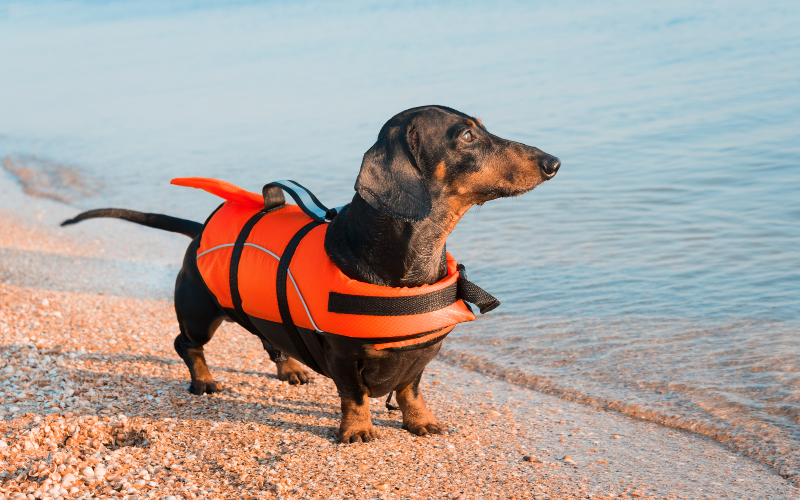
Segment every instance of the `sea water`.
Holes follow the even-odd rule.
[[[74,202],[80,208],[118,206],[203,220],[220,200],[199,191],[169,186],[172,176],[212,176],[258,191],[267,181],[290,178],[302,182],[332,207],[349,201],[362,156],[387,118],[408,107],[443,104],[480,117],[491,132],[559,156],[564,166],[555,178],[523,197],[492,202],[469,211],[448,241],[448,249],[467,266],[470,278],[503,301],[501,308],[473,323],[460,326],[445,343],[443,358],[564,397],[701,433],[773,466],[787,478],[800,475],[800,75],[800,5],[796,2],[617,2],[337,2],[74,2],[0,3],[0,153],[34,157],[73,166],[106,187],[96,196]]]

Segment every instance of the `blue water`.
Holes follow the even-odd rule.
[[[493,202],[469,212],[448,241],[448,249],[469,267],[470,277],[504,302],[496,314],[459,329],[447,344],[450,353],[464,352],[523,370],[544,387],[603,404],[620,401],[624,411],[706,434],[774,465],[786,476],[800,475],[800,231],[800,5],[795,2],[617,2],[511,3],[391,3],[171,2],[61,2],[0,5],[0,152],[35,155],[77,167],[109,187],[98,196],[76,202],[82,209],[113,205],[203,219],[219,200],[207,194],[167,185],[172,176],[215,176],[257,191],[267,181],[289,177],[301,181],[332,206],[349,201],[362,154],[371,146],[381,125],[397,111],[424,104],[444,104],[478,116],[497,135],[538,147],[561,158],[564,167],[554,179],[524,197]]]

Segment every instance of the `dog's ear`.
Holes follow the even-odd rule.
[[[371,206],[380,212],[394,218],[410,222],[422,221],[428,217],[432,209],[432,200],[424,178],[417,164],[416,153],[418,145],[412,124],[403,124],[383,130],[375,144],[365,153],[360,172],[355,185],[356,192]]]

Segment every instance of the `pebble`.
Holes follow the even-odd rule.
[[[176,357],[172,344],[177,327],[171,302],[42,290],[0,283],[0,382],[10,381],[9,386],[0,386],[0,417],[5,420],[0,451],[15,448],[17,477],[42,464],[48,468],[31,480],[43,484],[49,474],[61,468],[50,488],[56,491],[38,497],[79,499],[90,493],[96,498],[123,498],[124,494],[161,500],[184,500],[208,498],[274,498],[279,490],[281,498],[372,498],[391,495],[395,485],[402,486],[402,498],[518,498],[529,490],[531,498],[585,499],[581,492],[592,480],[583,480],[574,466],[549,467],[557,451],[548,449],[558,438],[511,437],[505,425],[487,426],[487,415],[499,422],[513,421],[513,410],[506,414],[500,397],[454,399],[447,385],[426,388],[426,398],[435,412],[449,428],[445,435],[419,439],[400,429],[400,414],[383,414],[383,401],[374,401],[373,419],[381,437],[375,442],[349,446],[335,445],[336,412],[326,410],[340,405],[332,382],[316,376],[312,384],[299,388],[278,382],[258,340],[233,324],[222,325],[212,349],[212,374],[229,379],[231,390],[199,398],[186,394],[188,378],[184,364]],[[130,428],[143,430],[143,440],[123,447],[111,441],[111,431],[124,420]],[[37,450],[23,451],[25,432],[36,429]],[[49,300],[48,316],[30,310],[30,304],[40,304],[45,296]],[[5,329],[4,325],[33,324],[29,317],[35,313],[40,325]],[[555,419],[535,423],[537,429],[554,429]],[[91,448],[95,441],[83,441],[94,428],[100,448]],[[79,427],[76,446],[63,446]],[[79,489],[74,495],[59,487],[76,475],[68,490]],[[57,309],[64,312],[62,320],[52,313]],[[373,483],[372,493],[359,489]],[[322,418],[314,407],[326,408]],[[28,416],[11,417],[9,410]],[[166,457],[171,469],[160,466]],[[258,438],[258,453],[251,452]],[[128,418],[116,417],[126,411]]]
[[[621,436],[615,434],[614,436],[613,434],[613,439],[621,439]]]

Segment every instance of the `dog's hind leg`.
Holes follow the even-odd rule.
[[[208,343],[221,323],[227,316],[217,305],[201,278],[194,263],[194,259],[189,260],[188,256],[194,253],[194,242],[189,248],[186,259],[176,281],[175,296],[175,308],[181,333],[175,339],[174,346],[177,353],[187,365],[191,376],[190,392],[197,395],[222,391],[222,386],[214,380],[208,369],[204,355],[204,345]]]
[[[178,315],[181,333],[175,339],[174,346],[177,353],[187,365],[191,378],[191,384],[188,390],[193,394],[198,395],[215,393],[223,390],[222,386],[214,380],[208,369],[204,355],[204,345],[209,341],[224,318],[220,316],[215,317],[189,316],[183,313],[176,307]]]
[[[278,379],[287,382],[291,385],[307,384],[310,380],[308,371],[305,366],[293,358],[287,356],[276,348],[268,341],[261,337],[262,344],[265,350],[268,354],[270,358],[276,365]]]
[[[276,362],[278,380],[285,381],[292,385],[305,384],[309,383],[309,372],[304,365],[293,358],[287,357],[285,362]]]
[[[223,390],[221,385],[214,380],[206,364],[203,345],[193,341],[192,338],[201,336],[203,330],[211,332],[210,337],[222,321],[222,317],[210,324],[204,325],[193,325],[194,321],[181,321],[181,333],[175,339],[174,346],[176,351],[186,364],[189,370],[191,378],[191,384],[188,390],[193,394],[198,395],[215,393]],[[197,330],[191,326],[198,326]]]

